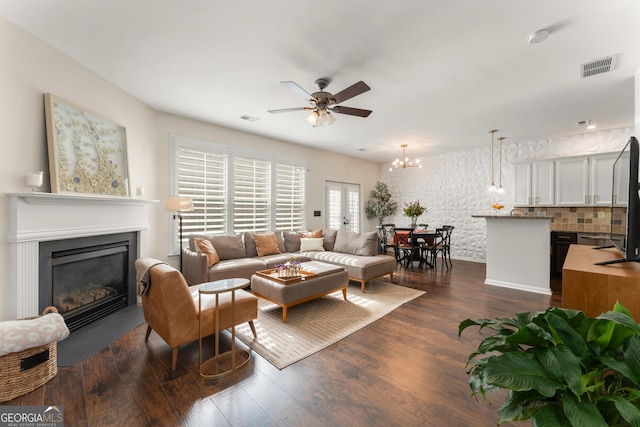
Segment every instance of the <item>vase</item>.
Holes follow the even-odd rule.
[[[417,227],[417,223],[418,217],[411,217],[411,226],[412,228],[416,228]]]

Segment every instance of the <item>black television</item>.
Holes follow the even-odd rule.
[[[640,262],[640,205],[639,182],[639,166],[640,150],[638,140],[632,136],[620,153],[613,165],[613,172],[611,206],[610,239],[612,246],[618,249],[623,258],[597,263],[601,265],[615,264],[622,262]]]

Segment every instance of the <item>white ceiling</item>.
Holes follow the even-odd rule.
[[[0,14],[31,32],[153,108],[225,126],[379,162],[391,161],[400,154],[400,144],[408,143],[407,155],[414,157],[491,145],[488,130],[498,128],[506,143],[587,132],[575,123],[588,119],[603,129],[634,125],[634,74],[640,63],[640,1],[636,0],[446,0],[383,1],[353,0],[304,1],[300,0],[192,0],[186,1],[164,0],[0,0]],[[327,90],[334,94],[362,79],[372,90],[342,103],[346,106],[374,110],[368,119],[337,114],[334,125],[314,129],[306,122],[306,111],[270,115],[266,110],[305,106],[304,100],[279,83],[292,79],[310,93],[316,90],[313,84],[319,76],[333,79]],[[617,66],[611,73],[580,79],[580,64],[618,53]],[[545,27],[552,32],[545,42],[530,46],[526,36]],[[250,123],[239,118],[245,114],[261,120]]]

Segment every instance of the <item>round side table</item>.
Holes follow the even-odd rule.
[[[199,313],[202,313],[202,299],[204,295],[210,295],[215,296],[215,304],[214,327],[215,335],[214,356],[202,362],[202,317],[204,316],[199,315],[199,372],[202,377],[206,379],[216,379],[231,374],[248,363],[250,359],[250,350],[236,349],[235,340],[235,291],[249,286],[250,281],[243,278],[232,278],[204,283],[199,288]],[[219,299],[220,295],[227,292],[231,292],[231,317],[232,321],[231,334],[231,350],[221,353],[219,351]],[[211,369],[212,373],[206,373],[207,368]]]

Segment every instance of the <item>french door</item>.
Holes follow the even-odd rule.
[[[325,181],[325,212],[327,213],[325,217],[325,229],[340,229],[348,231],[360,232],[360,219],[361,215],[360,208],[360,185],[354,184],[331,181]]]

